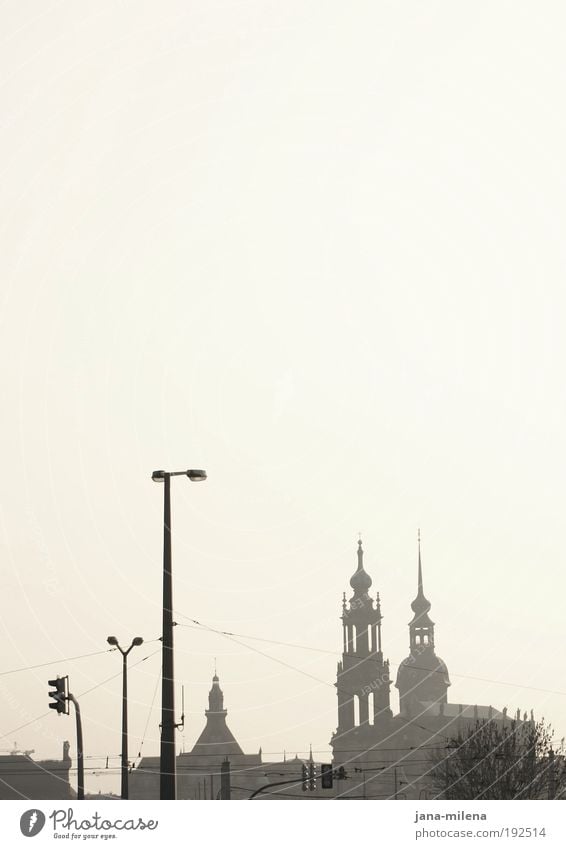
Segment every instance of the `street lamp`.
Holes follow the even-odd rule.
[[[186,475],[193,482],[205,481],[207,476],[205,470],[189,470],[174,472],[160,470],[152,472],[152,481],[164,483],[164,536],[163,559],[163,614],[162,637],[162,710],[160,764],[160,799],[175,800],[176,794],[175,734],[176,728],[174,709],[173,619],[171,540],[170,478],[174,476]]]
[[[143,638],[139,637],[134,638],[128,649],[124,651],[115,636],[109,636],[107,639],[108,644],[117,648],[122,655],[123,661],[123,684],[122,707],[122,740],[121,763],[121,799],[129,799],[128,780],[128,727],[127,704],[127,656],[134,646],[138,646],[143,644]]]

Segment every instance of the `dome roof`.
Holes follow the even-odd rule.
[[[411,655],[403,660],[399,665],[397,675],[396,686],[400,688],[400,682],[422,678],[427,679],[432,682],[438,683],[437,673],[444,685],[449,686],[450,682],[447,666],[443,660],[437,656],[433,650],[423,651],[418,657]]]
[[[358,564],[356,572],[352,576],[350,580],[350,585],[354,591],[355,596],[363,595],[367,593],[372,584],[372,579],[363,567],[363,555],[362,542],[360,538],[358,542]]]

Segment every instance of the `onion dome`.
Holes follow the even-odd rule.
[[[367,595],[367,593],[372,584],[372,580],[368,573],[365,570],[363,564],[363,552],[361,539],[358,540],[358,549],[357,553],[358,559],[358,565],[356,571],[350,580],[350,585],[354,591],[354,597],[357,597]]]

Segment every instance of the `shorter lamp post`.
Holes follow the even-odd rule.
[[[109,636],[107,639],[108,644],[117,648],[122,655],[123,661],[123,684],[122,707],[122,739],[121,762],[121,799],[129,799],[128,780],[128,727],[127,704],[127,657],[132,648],[143,644],[143,638],[139,637],[134,638],[128,649],[124,651],[115,636]]]

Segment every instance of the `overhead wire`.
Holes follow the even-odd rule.
[[[300,648],[304,650],[310,650],[308,646],[293,644],[285,644],[281,641],[272,641],[265,638],[255,638],[248,635],[238,635],[234,633],[213,628],[200,621],[187,616],[178,612],[179,615],[193,623],[193,625],[210,632],[216,633],[230,639],[243,647],[260,654],[272,660],[314,680],[327,686],[335,687],[336,686],[301,669],[268,654],[252,646],[247,645],[239,640],[238,636],[255,641],[268,642],[273,644],[284,645],[293,648]],[[552,691],[547,689],[527,686],[523,687],[520,685],[509,682],[504,682],[456,673],[451,673],[459,677],[468,678],[472,680],[481,680],[488,683],[499,684],[516,687],[518,689],[531,689],[543,692],[561,695],[566,695],[566,693],[561,691]],[[406,761],[407,765],[416,763],[415,759],[408,760],[410,754],[406,754],[390,765],[392,767],[397,766]],[[410,668],[419,669],[426,672],[428,677],[439,671],[420,667],[413,663]],[[427,729],[423,727],[429,735],[429,740],[441,733],[437,730]],[[437,765],[435,764],[421,776],[420,774],[417,780],[420,781],[434,769]],[[378,746],[374,746],[362,751],[367,754],[371,749],[376,748],[381,751],[384,750]],[[441,731],[445,729],[453,722],[456,717],[450,717],[451,722],[447,722]],[[429,748],[436,749],[443,748],[433,743]],[[429,747],[425,744],[414,748],[416,750]],[[368,659],[353,655],[362,661]],[[416,781],[412,781],[407,786],[413,786]],[[343,795],[351,798],[350,793],[344,793]],[[462,747],[468,741],[463,741],[461,745]],[[425,708],[419,715],[426,713]],[[314,649],[315,650],[327,652],[326,650]],[[451,754],[454,754],[454,749],[451,749]],[[391,747],[398,751],[398,747]],[[336,652],[332,652],[334,655],[339,654]],[[181,623],[183,627],[191,627],[184,625]],[[473,736],[479,732],[475,731]],[[351,693],[346,694],[350,697]],[[341,688],[337,688],[339,692]]]
[[[89,693],[97,689],[110,681],[122,676],[122,671],[120,671],[78,694],[77,698],[80,698]],[[150,658],[154,656],[161,650],[159,648],[155,651],[144,657],[134,663],[130,664],[130,669],[138,666]]]
[[[12,729],[0,735],[0,739],[10,736],[20,730],[50,715],[50,711],[49,710],[35,717],[19,726]],[[122,675],[121,670],[119,672],[103,680],[86,690],[85,690],[78,694],[77,698],[80,698],[112,680]],[[132,669],[156,654],[161,649],[157,649],[156,651],[130,665]]]
[[[214,633],[225,637],[246,649],[257,653],[283,666],[301,674],[321,684],[336,689],[335,685],[255,647],[242,642],[239,638],[276,645],[304,650],[308,650],[336,656],[340,653],[301,644],[297,644],[240,634],[211,627],[200,621],[192,618],[182,613],[176,612],[194,625],[186,625],[180,622],[181,627],[194,628]],[[57,660],[31,666],[18,668],[0,673],[0,676],[39,668],[57,663],[69,662],[108,653],[116,650],[112,648],[96,652]],[[553,690],[525,685],[520,685],[509,682],[452,672],[455,676],[474,680],[478,680],[489,683],[515,687],[519,689],[529,689],[559,695],[566,695],[566,692]],[[159,675],[156,680],[156,684],[150,709],[137,757],[141,757],[141,752],[147,731],[160,677]],[[79,698],[93,691],[119,676],[120,671],[79,694]],[[47,712],[0,736],[2,739],[50,714]],[[407,747],[406,752],[416,751],[425,748],[437,749],[442,748],[435,744],[428,745],[422,744],[416,747]],[[411,664],[411,668],[426,671],[428,675],[436,673],[437,671]],[[137,661],[131,666],[137,666],[156,654],[158,650]],[[392,767],[407,759],[408,754],[395,763],[386,762]],[[363,661],[368,659],[354,654],[350,656]],[[395,746],[388,749],[392,751],[400,751],[400,747]],[[407,765],[418,763],[414,759],[407,761]],[[369,753],[370,749],[356,750],[361,753]],[[387,747],[379,747],[379,751],[386,751]],[[162,638],[157,638],[148,642],[155,642]],[[440,732],[436,731],[431,736],[435,736]],[[273,752],[264,754],[281,754]],[[445,729],[451,723],[446,723]],[[423,730],[432,731],[423,727]]]
[[[88,658],[107,653],[116,651],[115,647],[103,650],[86,654],[65,658],[24,667],[17,668],[0,672],[0,676],[2,676],[36,669],[48,666],[70,662],[81,659]]]
[[[194,624],[192,626],[181,623],[175,623],[180,627],[211,631],[219,635],[229,637],[235,637],[287,647],[327,654],[339,657],[341,652],[335,650],[323,649],[316,647],[242,634],[220,629],[216,629],[186,615],[176,610],[177,615],[181,616]],[[513,687],[517,689],[527,689],[550,694],[566,696],[566,691],[555,690],[496,679],[493,679],[451,671],[450,674],[455,677],[504,686]],[[438,674],[442,675],[447,674],[442,670],[437,669],[431,670],[426,667],[421,667],[412,663],[410,668],[421,671],[425,671],[433,675]],[[377,662],[374,658],[348,653],[349,657]],[[390,664],[391,667],[399,668],[401,664]],[[246,648],[252,648],[243,644]]]
[[[142,755],[142,751],[150,721],[153,710],[155,700],[159,683],[161,679],[162,673],[162,667],[160,667],[159,673],[156,677],[155,687],[154,688],[153,695],[144,729],[141,740],[139,748],[137,757],[141,760]],[[133,763],[132,768],[135,767]]]
[[[335,685],[311,675],[311,674],[278,659],[252,646],[247,645],[236,638],[230,633],[221,631],[189,617],[184,614],[177,611],[177,614],[210,632],[217,633],[236,643],[269,659],[279,663],[321,683],[334,689]],[[372,751],[381,748],[379,744],[380,742],[384,742],[394,736],[397,730],[393,732],[383,741],[379,741],[375,744],[364,751],[365,755]],[[397,760],[392,766],[396,766],[408,760],[409,755],[407,754]],[[438,730],[430,732],[428,739],[429,740],[438,735]],[[337,691],[346,694],[350,699],[352,694],[343,690],[336,686]],[[379,714],[386,712],[387,709],[382,709],[375,716],[376,719]],[[426,713],[426,707],[418,716],[420,716]],[[424,670],[428,673],[427,677],[431,675],[431,670]],[[446,723],[442,730],[447,727],[451,723]],[[354,759],[350,759],[344,763],[348,764]],[[342,796],[349,795],[347,790]],[[428,770],[425,774],[426,775],[432,770]],[[339,736],[334,738],[339,740]],[[360,662],[366,659],[362,658]],[[412,781],[411,786],[415,783]],[[421,780],[422,776],[418,779]]]

